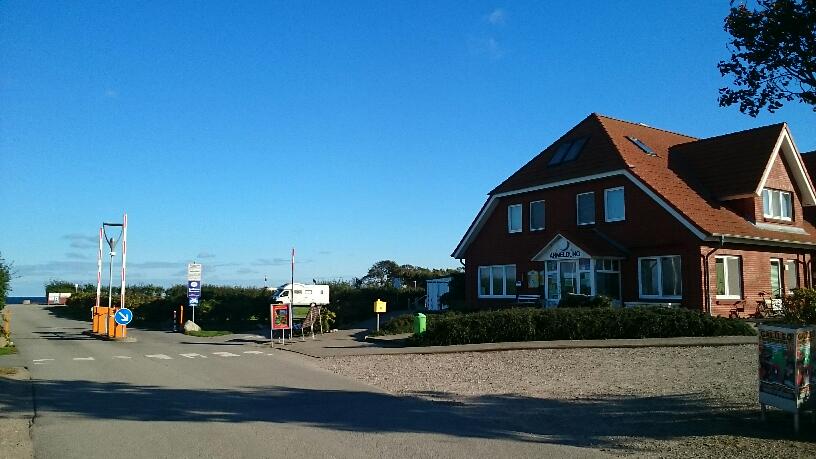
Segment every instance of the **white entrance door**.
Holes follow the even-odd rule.
[[[578,279],[577,260],[567,260],[559,262],[559,268],[560,274],[559,278],[560,288],[560,298],[564,298],[567,294],[574,293],[578,293]]]

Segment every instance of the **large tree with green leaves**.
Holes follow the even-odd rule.
[[[764,107],[771,113],[782,107],[785,102],[798,101],[812,106],[816,112],[816,0],[756,0],[755,8],[750,8],[743,2],[732,1],[730,12],[725,21],[725,29],[732,37],[728,47],[732,53],[730,60],[719,62],[718,67],[723,77],[729,76],[733,77],[733,87],[720,88],[719,102],[721,106],[739,105],[740,111],[755,117]]]
[[[5,299],[10,287],[10,283],[12,272],[11,265],[4,260],[0,253],[0,311],[5,307]]]

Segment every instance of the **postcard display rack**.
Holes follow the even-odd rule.
[[[799,433],[799,413],[804,410],[813,410],[816,404],[816,398],[811,398],[811,380],[813,368],[812,359],[812,346],[816,344],[816,327],[785,325],[759,325],[759,367],[758,382],[759,401],[764,419],[767,406],[772,406],[794,414],[794,430]]]

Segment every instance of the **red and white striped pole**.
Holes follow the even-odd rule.
[[[120,308],[125,308],[126,271],[127,242],[127,214],[125,213],[123,217],[122,250],[121,284],[120,295]]]
[[[95,309],[100,306],[101,296],[101,286],[102,264],[103,235],[103,228],[99,227],[99,233],[98,258],[97,263],[98,267],[97,278],[97,286],[95,307],[92,312],[92,314],[98,313],[98,309]],[[93,316],[92,319],[93,322]]]

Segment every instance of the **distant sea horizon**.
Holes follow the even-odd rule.
[[[22,304],[25,300],[29,300],[33,304],[39,304],[37,303],[46,304],[46,297],[40,296],[8,296],[4,298],[6,304]]]

